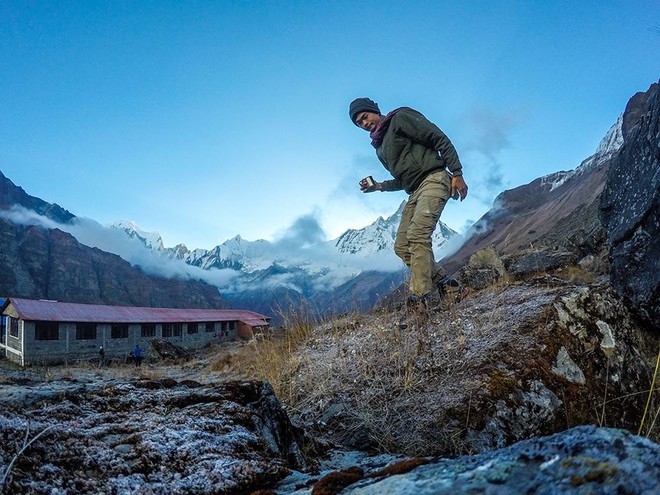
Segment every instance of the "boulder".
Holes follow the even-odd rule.
[[[505,494],[536,493],[560,494],[595,493],[603,495],[660,493],[660,445],[622,430],[582,426],[550,436],[527,440],[507,448],[479,455],[465,456],[453,459],[424,459],[416,458],[398,461],[383,469],[366,471],[357,466],[327,474],[315,483],[312,493],[341,493],[345,495],[379,495],[384,494],[415,495],[497,493]]]
[[[601,202],[601,219],[607,231],[610,250],[611,280],[615,289],[630,309],[655,329],[660,328],[660,87],[656,82],[647,92],[636,95],[628,105],[635,108],[625,111],[630,117],[624,128],[624,146],[610,166]]]
[[[519,277],[532,274],[538,274],[547,273],[563,267],[576,264],[578,260],[578,256],[574,252],[558,249],[546,247],[536,248],[538,249],[531,248],[522,250],[506,258],[506,266],[509,274],[515,277]]]
[[[490,246],[480,250],[474,254],[470,256],[468,263],[460,269],[456,277],[460,281],[462,285],[472,289],[479,290],[489,286],[506,277],[507,273],[502,260],[495,249]]]
[[[152,390],[125,381],[97,379],[73,389],[69,383],[51,381],[31,383],[29,388],[44,389],[43,393],[31,393],[29,409],[16,407],[16,401],[0,401],[0,428],[3,440],[0,450],[0,492],[5,493],[245,493],[274,484],[295,469],[307,468],[300,446],[303,435],[292,426],[268,382],[238,381],[202,385],[194,388],[176,383]],[[28,388],[5,379],[4,388]],[[30,440],[30,444],[21,451],[20,446]]]
[[[189,351],[171,342],[159,339],[154,339],[150,341],[150,345],[162,359],[166,359],[179,360],[179,359],[186,360],[190,359],[194,356]]]

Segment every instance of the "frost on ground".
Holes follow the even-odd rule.
[[[300,435],[291,425],[267,383],[247,381],[202,384],[188,381],[138,379],[131,381],[93,376],[85,381],[37,381],[21,379],[17,384],[11,375],[4,377],[3,394],[0,403],[0,474],[6,493],[230,493],[254,489],[274,483],[288,474],[292,468],[304,468],[305,462],[297,442]],[[22,452],[20,448],[26,438],[33,437],[48,428],[46,432]]]

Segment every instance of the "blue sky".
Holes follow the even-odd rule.
[[[405,193],[360,194],[357,184],[361,177],[390,178],[375,157],[367,135],[348,121],[347,106],[354,97],[368,96],[377,101],[384,112],[401,105],[417,108],[452,138],[462,160],[471,195],[464,203],[450,202],[442,220],[459,232],[489,209],[498,193],[554,171],[572,169],[590,155],[636,91],[645,91],[660,75],[660,1],[380,1],[231,2],[225,1],[4,1],[0,10],[0,170],[29,193],[103,224],[132,219],[144,230],[160,232],[167,246],[183,243],[190,248],[210,248],[239,233],[248,240],[285,238],[305,227],[312,239],[333,238],[348,228],[358,228],[395,212]]]

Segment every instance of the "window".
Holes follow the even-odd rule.
[[[214,332],[215,330],[215,324],[212,322],[209,322],[205,323],[205,331],[208,333]]]
[[[95,323],[76,323],[76,340],[96,340],[96,335],[97,327]]]
[[[9,334],[11,337],[18,338],[19,336],[19,319],[18,319],[11,317],[10,320],[10,330]]]
[[[57,322],[43,321],[35,321],[35,340],[59,340],[59,326]]]
[[[155,337],[156,335],[156,325],[152,323],[144,323],[142,324],[141,325],[141,337],[145,338],[148,337]]]
[[[163,338],[172,337],[180,337],[182,334],[182,323],[162,323],[162,334]]]
[[[187,328],[187,333],[190,334],[194,334],[198,333],[198,323],[188,323]]]
[[[128,338],[128,324],[111,324],[111,338],[113,339]]]
[[[221,326],[221,330],[223,334],[224,335],[228,335],[229,332],[234,331],[235,331],[236,326],[236,322],[234,321],[225,321],[227,322],[222,322]]]

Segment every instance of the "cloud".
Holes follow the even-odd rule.
[[[279,247],[286,249],[290,248],[297,249],[303,249],[312,248],[323,244],[326,240],[326,235],[314,212],[296,218],[291,225],[277,236],[274,244]]]
[[[468,149],[476,150],[491,158],[495,158],[498,153],[510,146],[510,141],[508,135],[512,128],[516,126],[520,118],[515,113],[505,114],[499,114],[491,110],[483,108],[478,108],[471,111],[466,118],[471,129],[474,130],[475,136],[472,141],[468,143]]]
[[[3,218],[13,223],[21,225],[28,225],[41,226],[48,229],[59,228],[60,224],[46,217],[40,215],[33,211],[17,205],[15,205],[9,210],[4,210],[0,211],[0,218]]]
[[[319,211],[296,218],[290,227],[281,233],[272,244],[272,249],[276,256],[284,261],[289,265],[312,264],[321,266],[332,267],[333,276],[344,281],[347,276],[353,276],[362,271],[370,270],[385,271],[394,271],[401,268],[400,260],[389,250],[375,253],[367,256],[353,255],[339,253],[334,246],[334,241],[328,241],[319,219]],[[326,279],[331,280],[332,276]]]
[[[502,152],[511,146],[510,134],[518,126],[522,119],[520,111],[513,111],[506,113],[498,113],[492,110],[484,108],[475,108],[464,118],[467,128],[472,130],[473,136],[464,146],[461,152],[470,157],[474,169],[482,169],[483,171],[479,176],[473,172],[470,176],[474,182],[478,182],[477,186],[485,189],[485,195],[490,196],[501,192],[504,186],[504,176],[500,157]]]
[[[73,236],[82,244],[115,254],[151,275],[188,280],[201,280],[218,287],[227,285],[240,274],[236,271],[227,269],[221,270],[217,269],[205,270],[187,264],[180,260],[167,258],[159,252],[147,248],[141,241],[128,237],[122,230],[106,228],[91,219],[76,217],[70,224],[61,224],[38,214],[21,206],[15,205],[10,210],[0,211],[0,216],[16,224],[39,226],[48,229],[58,229]]]

